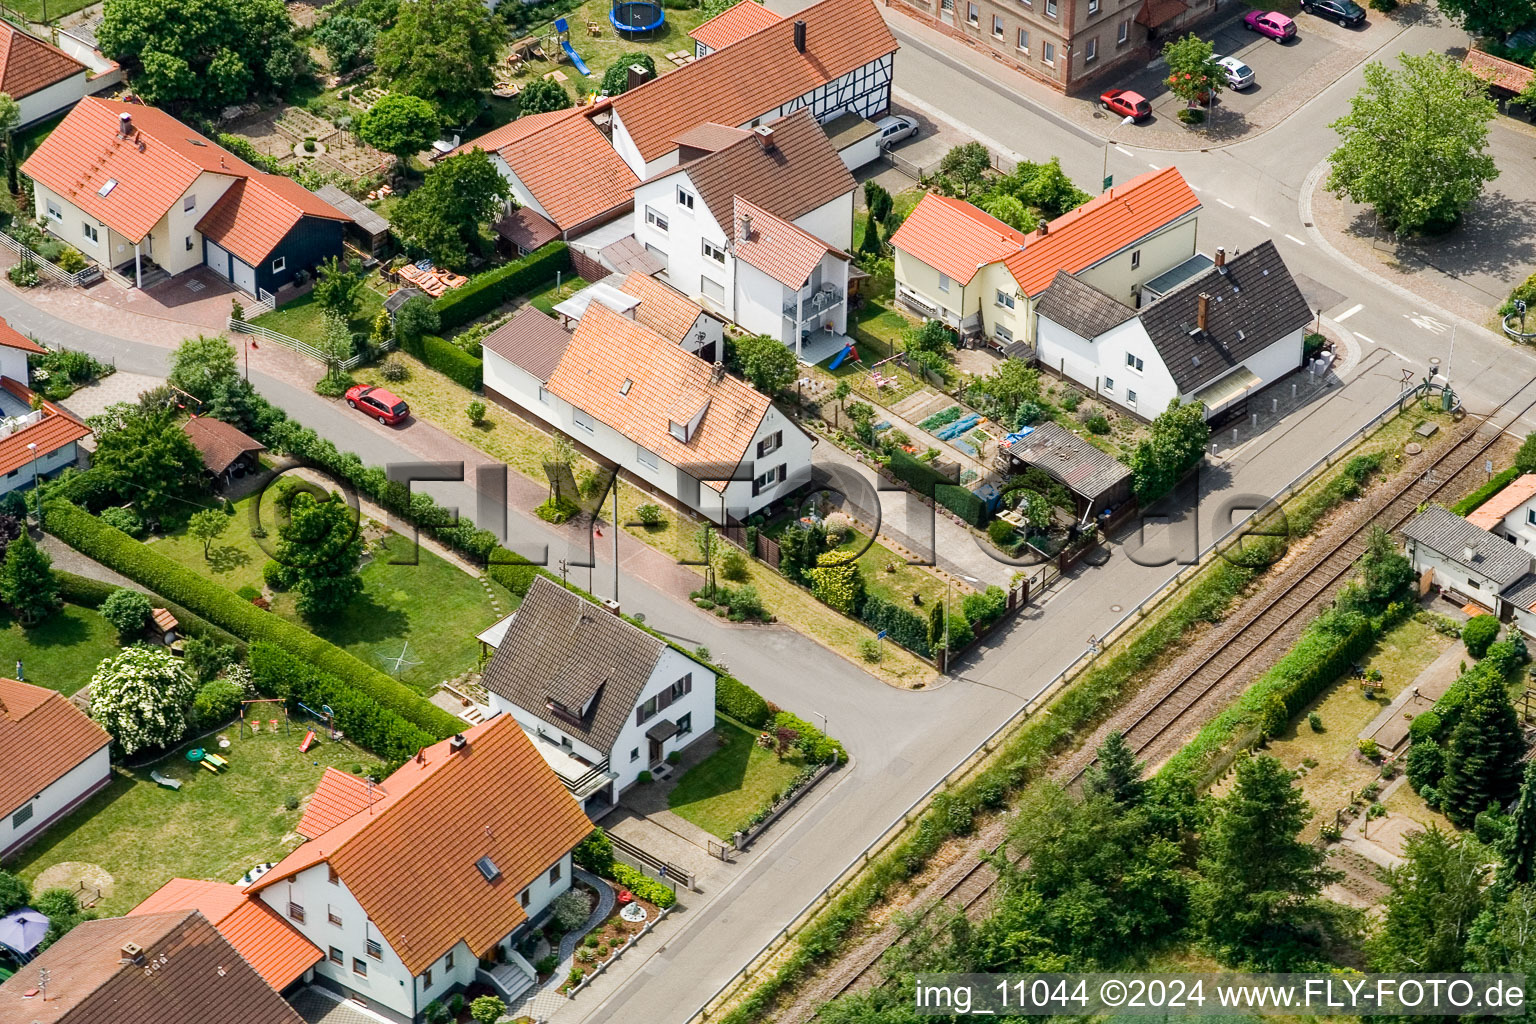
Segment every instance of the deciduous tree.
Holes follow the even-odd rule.
[[[394,26],[380,35],[375,44],[376,65],[395,84],[393,89],[429,100],[453,123],[467,123],[476,113],[482,92],[490,87],[497,49],[504,40],[504,29],[481,0],[415,0],[401,5]]]
[[[205,559],[209,557],[211,544],[228,529],[229,515],[219,508],[208,508],[193,514],[190,521],[188,531],[190,535],[203,542]]]
[[[797,369],[794,353],[780,341],[765,335],[752,335],[733,341],[734,361],[742,375],[759,391],[770,396],[776,395],[785,389],[795,380]]]
[[[1394,72],[1377,60],[1365,65],[1363,88],[1352,98],[1350,112],[1331,124],[1342,141],[1329,157],[1331,168],[1325,188],[1342,198],[1370,205],[1390,228],[1412,233],[1451,227],[1499,171],[1487,148],[1489,126],[1498,111],[1482,82],[1439,53],[1404,54],[1399,56],[1400,69]]]
[[[100,416],[89,419],[98,443],[92,466],[108,476],[117,492],[130,499],[140,514],[152,519],[183,520],[203,490],[201,456],[169,408],[119,403]]]
[[[51,558],[34,543],[28,534],[24,533],[7,547],[3,564],[0,568],[0,598],[24,625],[30,626],[39,622],[56,610],[59,604],[57,583],[51,569]]]
[[[437,138],[441,125],[439,114],[428,101],[418,96],[392,93],[381,98],[361,118],[358,125],[358,133],[369,145],[393,155],[402,165],[413,155],[426,149]]]
[[[280,528],[274,575],[283,585],[297,592],[299,612],[309,618],[341,612],[361,591],[363,585],[358,569],[363,552],[363,540],[357,515],[337,493],[318,498],[305,490],[293,495],[289,506],[288,521]]]
[[[197,686],[176,658],[164,647],[137,644],[100,663],[91,683],[91,716],[111,734],[127,755],[143,749],[169,747],[184,737],[189,723],[188,713],[197,691]]]
[[[1400,552],[1389,534],[1379,526],[1373,526],[1369,531],[1366,550],[1360,557],[1362,580],[1367,598],[1376,609],[1383,609],[1390,603],[1406,596],[1416,574],[1409,559]]]
[[[982,185],[985,175],[991,164],[991,155],[984,144],[973,141],[951,148],[941,160],[939,173],[955,185],[962,197],[967,197]]]
[[[361,263],[355,260],[344,265],[338,256],[333,256],[319,265],[313,289],[314,300],[325,311],[344,320],[350,320],[360,306],[362,293],[365,286]]]
[[[569,108],[574,104],[568,91],[558,81],[551,79],[536,79],[528,84],[519,95],[519,117]]]
[[[128,643],[141,638],[145,628],[149,624],[152,608],[149,599],[141,592],[125,587],[113,591],[100,606],[99,612],[115,629],[120,641]]]
[[[394,222],[400,232],[429,253],[435,261],[450,267],[464,267],[471,254],[483,251],[480,227],[496,218],[511,195],[510,186],[483,151],[476,149],[444,160],[426,174],[421,186],[404,197],[395,211]]]
[[[1011,194],[997,192],[982,200],[979,205],[987,213],[1011,227],[1024,232],[1029,232],[1038,227],[1038,220],[1026,207],[1022,200]]]
[[[368,19],[344,13],[334,13],[315,28],[313,37],[325,50],[333,69],[339,73],[344,73],[365,63],[372,58],[373,48],[378,32],[378,26]]]
[[[645,68],[653,79],[656,74],[655,64],[651,54],[641,51],[623,53],[605,72],[601,85],[601,90],[609,96],[618,96],[627,90],[629,78],[629,67],[637,65]]]
[[[1207,96],[1218,94],[1224,83],[1224,75],[1215,61],[1213,44],[1192,32],[1180,39],[1168,41],[1163,47],[1162,55],[1170,70],[1165,83],[1172,93],[1189,104],[1204,102]]]
[[[1514,811],[1510,828],[1502,851],[1503,863],[1499,873],[1500,880],[1509,885],[1529,885],[1536,877],[1536,758],[1526,762],[1520,796]]]
[[[1170,491],[1182,476],[1198,463],[1203,456],[1210,434],[1204,415],[1204,408],[1199,402],[1181,403],[1179,399],[1173,399],[1165,411],[1153,420],[1148,437],[1142,440],[1130,458],[1135,494],[1144,507]]]
[[[212,117],[222,106],[244,102],[254,93],[283,92],[307,62],[292,37],[292,25],[282,0],[180,0],[172,5],[154,0],[107,0],[97,36],[101,50],[128,70],[135,92],[154,105],[191,104]]]
[[[1367,943],[1372,970],[1425,973],[1458,971],[1463,968],[1469,931],[1485,905],[1484,889],[1488,874],[1488,851],[1471,836],[1453,836],[1433,826],[1428,830],[1414,833],[1405,841],[1404,864],[1390,873],[1391,889],[1379,932]]]
[[[1536,23],[1536,0],[1436,0],[1439,9],[1464,29],[1469,35],[1492,37],[1502,42],[1508,34]]]
[[[1026,401],[1038,402],[1040,398],[1039,372],[1019,359],[1008,358],[1002,361],[992,373],[972,380],[967,389],[967,395],[980,404],[986,413],[996,420],[1011,425],[1015,422],[1019,408]]]

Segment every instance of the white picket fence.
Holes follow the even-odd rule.
[[[8,234],[0,231],[0,244],[22,258],[30,258],[40,274],[69,287],[79,287],[84,279],[99,273],[96,267],[90,267],[78,272],[70,273],[51,263]]]
[[[252,323],[247,320],[237,320],[230,316],[227,321],[227,329],[233,334],[251,335],[284,346],[328,365],[332,362],[325,353],[309,343]],[[366,355],[354,355],[339,362],[339,368],[346,373],[368,361]],[[391,338],[383,345],[383,351],[390,351],[394,346],[394,342]]]

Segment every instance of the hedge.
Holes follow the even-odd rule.
[[[929,464],[913,457],[899,448],[892,449],[887,467],[897,478],[906,482],[924,496],[933,497],[936,489],[941,484],[953,486],[953,481]]]
[[[566,243],[554,242],[521,259],[475,276],[467,285],[449,291],[433,302],[440,319],[440,329],[446,331],[462,325],[488,313],[508,300],[551,282],[559,271],[567,271],[570,266]]]
[[[480,390],[483,382],[483,361],[443,338],[433,335],[425,335],[419,338],[402,343],[402,348],[431,368],[443,374],[462,386],[471,390]]]
[[[715,699],[716,710],[730,716],[749,728],[764,729],[772,718],[767,702],[752,689],[732,676],[722,674],[717,677]]]
[[[987,515],[985,503],[976,495],[967,489],[946,482],[936,486],[933,496],[935,501],[954,512],[969,524],[979,527],[984,523]]]
[[[178,621],[180,631],[188,636],[211,640],[233,647],[244,657],[247,645],[237,637],[177,603],[156,595],[152,599],[157,605],[166,608]],[[62,599],[68,603],[91,609],[99,608],[111,594],[121,588],[112,584],[56,569],[53,574]]]
[[[665,910],[676,903],[675,892],[666,884],[650,878],[637,869],[620,862],[613,862],[611,879],[635,895]]]
[[[926,620],[905,608],[874,595],[867,595],[860,613],[861,620],[876,631],[884,630],[890,640],[925,658],[933,656],[928,637]]]
[[[334,712],[333,725],[349,738],[392,764],[404,763],[424,747],[438,741],[437,735],[423,730],[394,711],[385,707],[368,691],[351,685],[336,676],[318,669],[305,660],[270,642],[262,641],[252,644],[250,651],[250,666],[254,685],[263,696],[293,699],[317,710],[324,704]]]
[[[461,723],[394,679],[295,624],[259,608],[198,573],[175,562],[99,520],[69,502],[54,500],[46,504],[47,530],[72,547],[159,595],[176,593],[189,609],[248,642],[268,641],[278,644],[301,661],[333,674],[361,694],[440,739],[460,731]]]
[[[1520,471],[1513,466],[1496,474],[1483,485],[1453,505],[1450,511],[1459,516],[1466,516],[1479,507],[1520,475]]]

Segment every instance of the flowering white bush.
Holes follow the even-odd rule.
[[[184,671],[180,662],[165,648],[140,644],[122,650],[119,654],[102,662],[91,682],[91,716],[113,736],[127,755],[146,748],[169,746],[182,738],[188,727],[188,710],[197,693],[197,683]]]

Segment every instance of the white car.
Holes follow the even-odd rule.
[[[1216,62],[1225,72],[1228,86],[1235,90],[1242,90],[1254,84],[1256,80],[1255,72],[1239,59],[1231,56],[1216,58]]]
[[[918,132],[918,124],[914,118],[902,115],[893,115],[881,119],[876,124],[879,134],[878,146],[883,150],[902,140],[915,136]]]

